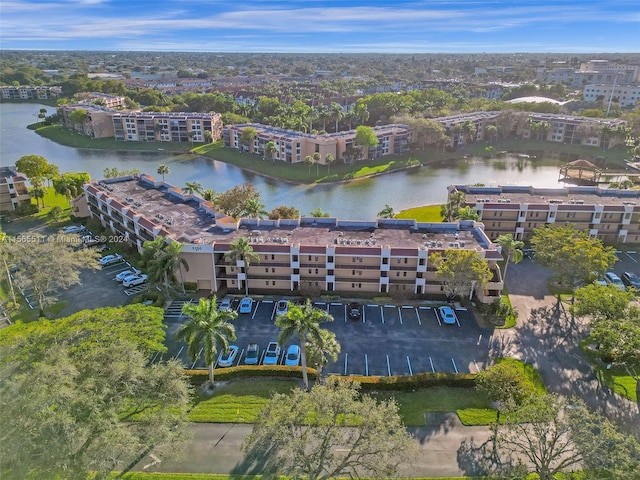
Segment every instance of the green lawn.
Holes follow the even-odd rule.
[[[442,222],[443,220],[440,213],[441,209],[441,205],[429,205],[425,206],[417,207],[404,210],[398,213],[395,218],[408,219],[414,219],[420,222]]]
[[[218,386],[212,397],[199,396],[196,400],[196,404],[189,416],[189,420],[195,422],[236,423],[250,423],[254,421],[262,407],[266,404],[273,393],[287,393],[300,384],[297,380],[237,379],[225,385]],[[401,416],[406,426],[425,426],[425,412],[446,412],[455,411],[466,425],[485,425],[495,420],[496,412],[492,409],[486,397],[474,389],[437,387],[426,389],[419,389],[414,392],[382,392],[374,395],[379,399],[394,397],[398,402]]]
[[[53,207],[57,206],[61,208],[63,212],[58,223],[58,225],[62,224],[70,218],[71,210],[68,200],[64,195],[60,195],[56,193],[53,187],[46,187],[45,192],[44,199],[38,199],[37,202],[40,207],[40,211],[32,217],[43,220],[44,221],[48,221],[47,216]],[[30,203],[36,204],[36,199],[32,197],[32,202]],[[41,206],[44,200],[44,208]],[[51,225],[56,226],[56,225],[50,222]]]
[[[236,423],[250,423],[255,421],[259,412],[268,402],[273,393],[288,393],[300,383],[296,380],[270,380],[262,378],[254,379],[238,379],[224,385],[220,384],[216,388],[214,394],[210,397],[201,395],[196,399],[195,406],[189,415],[189,420],[195,422]]]
[[[536,393],[542,395],[548,393],[539,371],[532,365],[517,359],[512,358],[500,357],[495,360],[495,364],[502,363],[508,363],[518,368],[523,375],[526,381]]]
[[[592,343],[591,339],[588,337],[581,341],[580,346],[595,372],[602,383],[617,394],[635,402],[638,401],[636,390],[637,381],[627,373],[625,369],[620,367],[614,367],[607,369],[605,363],[601,361],[597,351],[591,347]]]

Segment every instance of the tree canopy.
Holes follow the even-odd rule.
[[[258,463],[265,475],[286,475],[293,478],[306,478],[313,480],[346,477],[392,478],[400,467],[408,464],[417,456],[417,446],[405,429],[398,413],[398,405],[392,400],[379,402],[369,395],[360,395],[357,382],[330,377],[326,385],[317,384],[309,391],[297,389],[289,394],[275,394],[261,412],[244,446],[248,458]]]
[[[478,287],[484,286],[492,277],[492,273],[489,268],[487,261],[481,257],[478,253],[472,250],[461,250],[451,249],[445,251],[444,255],[439,253],[432,253],[428,259],[430,265],[436,268],[437,277],[441,280],[444,286],[444,290],[448,298],[467,295],[471,292],[474,284]]]
[[[587,232],[577,229],[571,225],[554,225],[542,227],[534,230],[531,240],[531,244],[536,252],[536,259],[540,264],[553,270],[558,280],[572,288],[581,283],[590,283],[603,276],[605,272],[611,268],[617,259],[614,247],[605,246],[598,238],[590,238]]]
[[[189,403],[190,389],[179,364],[175,362],[149,364],[150,353],[164,349],[163,311],[158,307],[132,306],[82,311],[54,322],[43,320],[26,324],[17,324],[0,331],[0,407],[3,413],[3,426],[0,438],[1,473],[9,478],[56,478],[85,479],[91,471],[98,478],[105,478],[114,470],[122,470],[149,446],[154,445],[154,454],[162,456],[179,451],[185,436],[184,424]]]
[[[16,169],[20,172],[25,174],[34,187],[42,186],[45,179],[52,178],[58,174],[58,167],[48,162],[46,158],[36,155],[25,155],[16,161]]]

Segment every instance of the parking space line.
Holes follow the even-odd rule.
[[[275,303],[274,300],[261,300],[262,303],[268,304]]]
[[[378,307],[378,305],[376,304],[369,304],[366,306],[371,307]]]
[[[366,323],[365,317],[365,313],[366,309],[364,308],[362,308],[362,323]]]
[[[418,320],[420,326],[422,325],[421,322],[421,320],[419,314],[418,308],[415,308],[416,316]]]
[[[457,326],[459,327],[461,326],[458,319],[458,318],[457,314],[455,317]]]
[[[459,373],[457,366],[453,357],[451,359],[453,366],[455,370],[455,373]]]
[[[435,370],[432,359],[433,358],[429,357],[429,360],[432,371],[432,373],[435,373]]]
[[[383,324],[385,323],[384,318],[383,308],[381,305],[380,309],[381,313],[381,317],[382,323]]]
[[[204,348],[205,347],[201,348],[196,359],[193,363],[191,367],[191,369],[195,369],[194,368],[199,359],[201,354],[202,354]]]
[[[412,367],[411,364],[409,356],[406,356],[408,366],[409,370],[409,374],[412,375],[413,375]]]
[[[240,365],[240,361],[242,357],[242,356],[244,353],[245,349],[243,348],[240,353],[238,357],[238,358],[237,362],[235,366],[239,366]]]
[[[271,318],[273,321],[275,318],[276,306],[275,303],[272,309]],[[265,303],[264,301],[263,303]],[[257,311],[257,308],[256,309]],[[254,314],[255,316],[255,313]]]
[[[480,373],[480,370],[474,358],[473,362],[476,369],[477,373]]]
[[[347,322],[347,306],[345,303],[344,308],[344,320],[346,324]],[[363,318],[364,316],[364,308],[363,310]]]
[[[348,353],[345,353],[344,368],[344,373],[345,377],[347,375],[348,363]]]
[[[151,360],[151,364],[155,363],[155,362],[157,358],[160,353],[161,352],[156,352],[156,353]]]
[[[638,261],[629,254],[633,252],[625,252],[625,253],[633,262],[638,263]],[[634,251],[633,253],[635,253]]]
[[[365,375],[368,376],[369,376],[368,358],[367,354],[365,354]]]
[[[259,299],[256,303],[256,306],[254,311],[253,312],[251,319],[253,320],[257,312],[261,301]]]
[[[402,325],[403,323],[401,310],[400,308],[398,309],[400,324]]]
[[[442,323],[441,323],[439,314],[437,310],[438,309],[434,310],[435,315],[438,322],[438,325],[441,326],[442,326]]]
[[[390,364],[389,360],[389,356],[387,354],[386,357],[388,373],[388,376],[391,376]]]
[[[182,346],[178,352],[174,357],[174,358],[172,359],[177,360],[184,348],[184,346]]]

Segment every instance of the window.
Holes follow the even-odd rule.
[[[397,264],[400,264],[401,263],[401,259],[399,258],[397,258]]]
[[[426,263],[424,258],[420,258],[418,262],[418,265],[422,266],[426,265],[424,264]]]
[[[408,258],[404,258],[404,264],[407,264],[408,262]]]
[[[294,262],[298,262],[299,260],[299,259],[298,255],[293,255],[293,260]]]
[[[333,263],[334,262],[334,258],[333,256],[329,256],[327,259],[327,260],[329,263]]]
[[[274,281],[272,281],[272,285],[275,286],[276,284],[276,282]]]
[[[312,257],[310,254],[308,257],[309,262],[310,260],[311,262]]]
[[[318,274],[319,270],[316,268],[315,270],[315,274]]]
[[[309,267],[308,272],[310,275],[312,272],[312,271]]]
[[[275,268],[272,268],[271,271],[273,273],[275,273]]]
[[[384,265],[388,265],[389,263],[389,258],[383,257],[382,260],[382,264]]]
[[[407,276],[407,272],[405,272],[407,271],[403,272],[403,277],[406,277]]]
[[[275,260],[275,255],[273,254],[271,254],[271,260]]]
[[[267,268],[265,268],[265,273],[268,273],[269,269]]]

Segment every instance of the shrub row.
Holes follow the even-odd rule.
[[[381,391],[385,390],[410,391],[418,388],[441,387],[470,388],[475,387],[475,374],[447,373],[420,373],[415,375],[405,376],[358,376],[340,377],[354,380],[360,383],[363,391]],[[302,367],[272,366],[238,366],[214,370],[216,380],[231,380],[236,378],[257,377],[302,378]],[[185,370],[193,385],[200,385],[208,380],[208,370]],[[308,373],[309,380],[314,380],[318,377],[315,369],[309,368]]]
[[[302,371],[301,367],[276,366],[239,366],[234,367],[215,369],[215,380],[230,380],[235,378],[256,377],[302,378]],[[200,385],[208,380],[208,370],[185,370],[185,372],[190,378],[192,384],[196,385]],[[315,380],[317,376],[316,370],[311,368],[307,369],[309,380]]]
[[[415,375],[405,376],[351,376],[350,378],[360,383],[363,391],[380,391],[385,390],[410,391],[419,388],[440,387],[438,386],[464,388],[474,388],[476,374],[436,373],[420,373]]]

